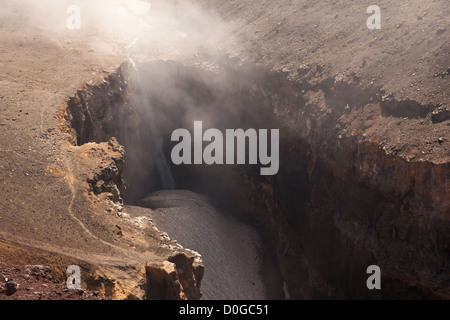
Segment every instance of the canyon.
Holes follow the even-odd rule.
[[[261,128],[280,128],[280,171],[278,175],[262,178],[252,166],[207,166],[172,166],[176,187],[195,191],[212,197],[219,205],[240,218],[258,224],[271,240],[275,248],[279,266],[290,296],[296,298],[350,297],[354,295],[369,298],[376,293],[367,290],[365,283],[365,270],[370,264],[380,265],[383,271],[383,284],[390,289],[387,297],[395,297],[405,291],[406,297],[418,298],[427,295],[434,297],[445,297],[445,287],[423,292],[436,278],[420,278],[424,283],[419,286],[398,267],[406,260],[410,269],[428,268],[426,274],[439,273],[446,264],[445,254],[438,258],[446,249],[448,194],[447,184],[449,164],[413,163],[385,154],[371,136],[359,138],[339,130],[338,122],[345,123],[347,117],[351,119],[364,108],[381,114],[383,104],[382,93],[361,91],[360,99],[349,109],[331,108],[330,114],[321,114],[319,108],[326,106],[327,100],[314,100],[314,104],[307,101],[304,96],[318,97],[317,91],[330,91],[338,97],[358,89],[332,82],[333,87],[295,88],[295,84],[284,82],[274,73],[250,66],[233,67],[234,63],[224,62],[226,66],[213,73],[173,62],[158,61],[139,66],[138,71],[125,76],[131,69],[124,65],[111,82],[119,86],[116,79],[135,79],[118,81],[129,84],[120,92],[129,92],[134,102],[123,104],[136,108],[128,115],[109,109],[116,104],[102,102],[103,98],[97,98],[96,91],[112,90],[106,86],[95,88],[92,94],[95,104],[89,100],[68,110],[74,110],[68,117],[78,137],[83,129],[86,141],[106,138],[93,130],[93,124],[102,123],[101,127],[116,127],[100,118],[92,118],[81,123],[76,119],[87,119],[87,106],[101,107],[90,114],[119,116],[111,122],[140,119],[123,132],[109,132],[120,140],[128,150],[139,150],[139,155],[129,154],[127,159],[132,163],[144,163],[147,168],[153,167],[148,160],[155,151],[150,148],[152,138],[142,139],[150,121],[144,117],[157,115],[159,125],[155,131],[168,143],[173,129],[190,125],[182,122],[192,118],[192,112],[217,128],[225,128],[232,123],[244,128],[256,120]],[[146,174],[133,164],[124,174],[130,193],[136,196],[140,191],[143,198],[148,191],[158,190],[157,175],[152,169]],[[138,100],[142,88],[132,83],[156,83],[156,78],[160,85],[180,94],[180,100],[203,89],[203,94],[191,97],[191,106],[181,103],[171,95],[167,104],[167,95],[154,87],[145,88],[145,97],[152,97],[149,103]],[[261,82],[250,83],[239,81],[248,77],[242,70],[251,74],[260,73]],[[428,218],[407,219],[420,213],[429,212]],[[316,133],[319,128],[331,128],[328,136]],[[171,148],[168,144],[164,148],[168,160]],[[429,244],[434,242],[443,244],[430,250]],[[328,282],[322,277],[329,277],[331,268],[333,281]],[[153,109],[149,114],[145,111],[150,104]],[[414,245],[409,249],[407,243],[412,241]],[[439,234],[439,240],[429,241]],[[184,114],[183,119],[173,114]],[[306,91],[302,97],[296,93]],[[415,253],[421,252],[420,259]]]
[[[197,47],[188,46],[189,34],[201,23],[177,10],[178,28],[173,37],[184,44],[183,51],[168,40],[155,49],[141,40],[125,54],[115,41],[109,51],[89,48],[84,34],[49,37],[43,31],[31,31],[10,17],[2,16],[0,94],[2,113],[0,163],[2,187],[0,222],[0,262],[13,265],[49,265],[54,281],[65,282],[67,265],[80,265],[82,272],[82,287],[113,299],[287,299],[450,299],[450,163],[448,101],[448,11],[443,0],[414,6],[402,1],[388,1],[382,7],[382,30],[366,30],[365,5],[333,2],[291,1],[272,2],[198,1],[194,3],[238,27],[218,33]],[[223,132],[230,128],[279,130],[279,168],[275,175],[261,175],[259,166],[244,164],[175,164],[171,161],[172,133],[179,128],[193,129],[194,120]],[[367,290],[367,266],[378,265],[381,270],[381,290]],[[154,1],[151,8],[163,11],[165,4]],[[34,51],[39,59],[29,56]]]

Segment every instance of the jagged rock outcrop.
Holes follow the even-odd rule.
[[[145,290],[147,299],[152,300],[156,299],[175,300],[197,300],[201,298],[200,285],[204,270],[199,259],[193,256],[189,257],[183,254],[178,254],[169,258],[169,261],[164,261],[160,263],[149,263],[145,265],[146,283]]]
[[[125,153],[124,148],[116,141],[118,140],[113,137],[106,143],[82,146],[81,149],[90,148],[84,155],[90,159],[94,159],[96,154],[100,162],[95,166],[90,166],[91,171],[87,179],[87,181],[90,186],[90,191],[93,191],[95,195],[107,192],[113,202],[122,202],[121,193],[123,193],[125,189],[124,183],[122,179],[122,174],[125,158]]]
[[[196,253],[184,248],[167,236],[162,237],[161,232],[147,216],[130,216],[124,206],[123,197],[126,193],[123,171],[126,163],[126,151],[115,137],[125,137],[121,128],[126,128],[125,132],[133,132],[139,121],[133,108],[128,105],[129,99],[127,93],[128,83],[125,76],[127,65],[123,65],[116,73],[110,75],[101,83],[87,85],[68,101],[67,105],[59,110],[60,129],[67,135],[66,140],[71,144],[66,147],[67,157],[66,162],[70,175],[69,182],[75,195],[80,194],[88,200],[90,211],[94,214],[87,223],[102,231],[91,235],[97,241],[109,245],[122,255],[131,256],[126,264],[98,261],[94,271],[84,278],[83,285],[114,299],[199,299],[201,295],[200,285],[203,274],[202,258]],[[84,220],[77,220],[81,225],[87,224]],[[89,233],[88,227],[84,226]]]

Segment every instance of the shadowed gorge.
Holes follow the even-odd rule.
[[[284,79],[283,74],[265,71],[258,67],[229,60],[217,65],[213,71],[174,62],[153,62],[138,66],[137,73],[124,65],[110,82],[110,86],[91,88],[92,92],[106,89],[108,97],[114,97],[115,86],[123,93],[107,103],[95,94],[85,103],[99,115],[112,115],[110,119],[84,117],[83,125],[77,125],[71,117],[75,133],[101,123],[102,132],[89,131],[88,141],[116,136],[128,154],[124,172],[127,189],[124,196],[127,203],[136,204],[150,192],[165,189],[161,170],[169,170],[176,189],[187,189],[212,197],[218,207],[240,220],[258,225],[276,253],[276,262],[290,296],[294,298],[347,298],[355,296],[369,298],[405,298],[446,297],[446,280],[424,276],[448,268],[448,221],[442,218],[448,205],[448,190],[441,191],[448,172],[448,164],[414,163],[392,155],[385,155],[367,136],[363,139],[352,134],[338,135],[340,127],[356,112],[377,112],[383,116],[386,102],[382,102],[382,92],[375,88],[363,89],[355,82],[346,84],[327,81],[317,85],[299,84]],[[255,128],[280,128],[280,172],[274,176],[259,176],[259,166],[245,165],[172,165],[169,152],[174,145],[169,136],[177,127],[192,130],[193,120],[201,120],[211,128]],[[383,266],[383,284],[391,289],[386,294],[368,291],[364,282],[366,267],[373,264]],[[405,263],[414,257],[414,264],[408,263],[409,272],[404,273]],[[410,219],[418,211],[429,215]],[[420,258],[414,255],[419,247],[423,254]],[[408,183],[413,171],[416,183]],[[166,208],[152,203],[151,209]],[[431,251],[428,243],[438,244]],[[78,105],[71,113],[82,111]],[[439,202],[434,199],[439,193],[442,197]],[[179,207],[176,201],[168,207]],[[160,161],[166,162],[162,169]],[[418,239],[428,238],[429,242]]]

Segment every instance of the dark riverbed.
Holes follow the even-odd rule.
[[[250,300],[259,299],[283,299],[282,281],[273,255],[268,246],[263,240],[263,234],[255,227],[244,223],[229,215],[215,209],[207,198],[193,192],[184,190],[168,190],[153,193],[141,201],[140,205],[153,209],[148,211],[149,216],[160,230],[167,232],[171,239],[175,239],[183,246],[201,253],[205,269],[205,274],[202,283],[203,299],[210,299],[219,300],[224,299],[237,300],[246,299]]]

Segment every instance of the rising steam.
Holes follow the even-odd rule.
[[[97,0],[93,1],[83,0],[2,0],[0,18],[5,19],[12,16],[20,18],[12,23],[22,29],[27,28],[35,32],[40,32],[56,40],[66,42],[72,40],[79,41],[80,45],[100,53],[118,54],[128,57],[141,60],[158,59],[177,59],[191,55],[195,55],[199,50],[207,50],[215,48],[226,33],[229,40],[232,32],[235,27],[232,23],[226,23],[212,12],[207,12],[191,1],[163,0],[146,1],[132,0]],[[78,7],[80,12],[80,29],[71,30],[67,27],[68,21],[71,17],[70,7]]]

